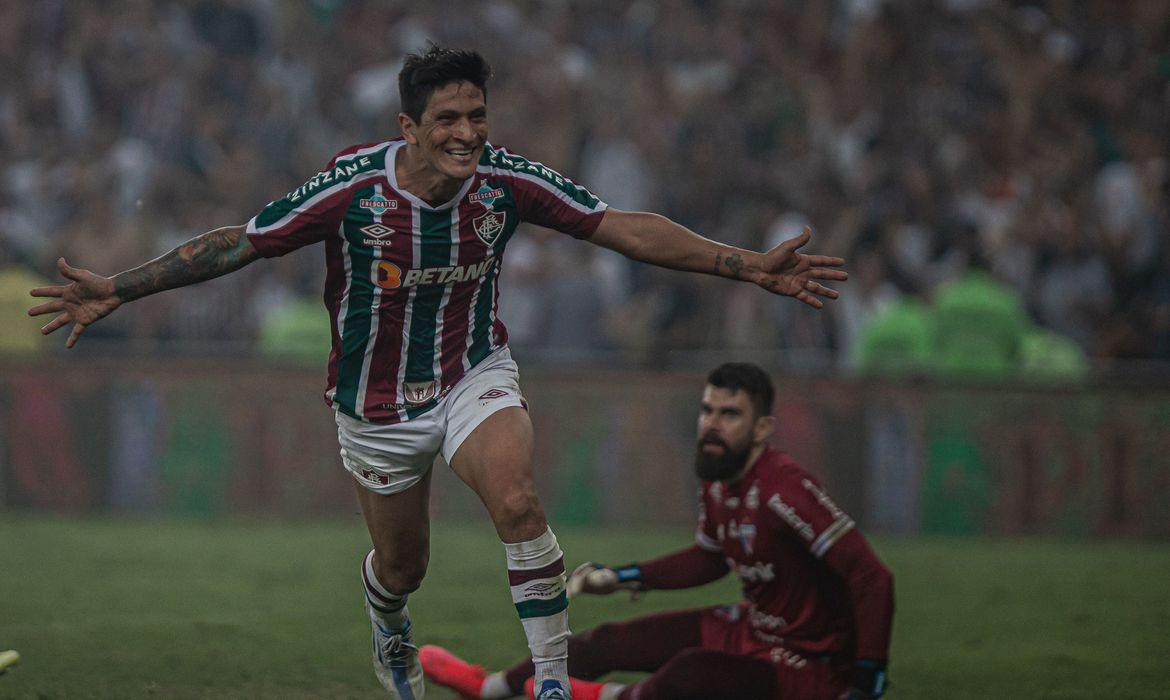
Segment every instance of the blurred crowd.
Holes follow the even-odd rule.
[[[373,0],[111,0],[88,2],[44,1],[0,4],[0,265],[21,287],[28,278],[54,279],[57,256],[106,275],[130,267],[212,227],[245,222],[267,202],[294,188],[345,145],[397,136],[397,74],[404,54],[435,42],[478,48],[496,68],[489,90],[492,141],[563,171],[617,208],[658,211],[716,240],[762,250],[813,225],[815,251],[847,256],[852,276],[841,299],[821,314],[740,284],[644,267],[552,232],[526,228],[510,242],[504,267],[502,312],[516,347],[568,362],[609,355],[655,360],[674,350],[771,350],[791,363],[851,365],[868,321],[908,298],[930,303],[940,289],[977,269],[1015,294],[1028,319],[1072,341],[1093,359],[1170,359],[1170,3],[1133,0],[1010,2],[1003,0],[559,0],[434,3]],[[200,354],[251,351],[280,313],[312,299],[322,324],[323,250],[307,250],[189,290],[145,299],[86,332],[95,345]]]

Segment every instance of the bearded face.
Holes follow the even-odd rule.
[[[729,443],[714,432],[702,436],[698,442],[695,460],[695,473],[702,481],[721,481],[729,479],[742,471],[746,465],[752,446],[750,436],[736,443]]]
[[[705,481],[730,481],[742,474],[764,439],[770,434],[769,417],[758,417],[748,392],[707,385],[703,393],[697,425],[697,435],[695,471],[699,478]]]

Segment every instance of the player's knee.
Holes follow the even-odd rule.
[[[388,591],[396,595],[403,595],[413,592],[419,588],[427,570],[428,562],[426,556],[405,560],[391,561],[380,565],[376,573],[379,581]]]
[[[535,491],[524,489],[515,489],[503,498],[496,511],[497,528],[500,532],[529,539],[541,536],[548,524]]]

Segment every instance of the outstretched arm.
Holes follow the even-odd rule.
[[[113,277],[116,295],[123,302],[131,301],[147,295],[212,279],[239,269],[260,257],[245,234],[245,226],[219,228],[197,236],[158,258],[133,269],[118,274]]]
[[[640,212],[626,212],[609,208],[590,241],[616,251],[632,259],[672,269],[705,273],[752,282],[775,294],[791,296],[815,308],[822,308],[823,302],[819,297],[834,299],[838,297],[838,292],[821,284],[822,280],[842,281],[849,277],[845,271],[837,269],[845,263],[842,258],[803,254],[797,251],[811,238],[811,230],[806,227],[800,236],[783,242],[766,253],[753,252],[709,240],[660,215]]]
[[[69,280],[69,284],[36,288],[30,292],[33,297],[51,297],[56,299],[29,309],[29,316],[56,313],[56,317],[41,329],[42,334],[48,334],[71,322],[75,324],[65,344],[71,349],[87,326],[110,314],[122,304],[157,292],[189,285],[218,277],[241,268],[258,258],[259,254],[247,238],[244,226],[219,228],[199,235],[160,257],[135,268],[106,278],[89,271],[69,266],[63,258],[58,260],[59,272]]]
[[[585,593],[605,596],[618,590],[630,590],[636,592],[648,590],[670,590],[688,588],[704,585],[723,577],[729,570],[728,564],[720,554],[693,545],[642,563],[634,563],[619,567],[612,567],[590,562],[576,568],[567,583],[570,597]]]

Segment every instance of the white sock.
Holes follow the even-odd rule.
[[[569,686],[567,666],[567,659],[560,659],[540,662],[534,662],[535,669],[534,676],[535,687],[538,692],[542,682],[546,679],[554,679],[560,681],[567,692],[569,690]]]
[[[538,691],[542,681],[549,678],[557,679],[569,690],[567,668],[569,632],[563,555],[550,528],[545,533],[530,541],[505,545],[512,598],[523,625],[535,667],[535,683]]]
[[[606,683],[601,690],[598,696],[598,700],[618,700],[623,690],[627,687],[625,684],[615,683]]]
[[[480,696],[481,700],[505,700],[514,696],[506,681],[504,671],[498,671],[487,676],[484,681],[480,690]]]
[[[368,603],[371,616],[380,622],[388,629],[401,630],[409,624],[409,617],[406,605],[408,595],[397,595],[390,592],[378,581],[373,566],[374,550],[370,550],[363,561],[362,570],[362,576],[366,598]]]

